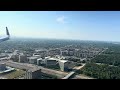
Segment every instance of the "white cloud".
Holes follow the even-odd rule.
[[[66,23],[65,19],[67,18],[64,16],[60,16],[62,17],[58,17],[56,21],[63,24]]]

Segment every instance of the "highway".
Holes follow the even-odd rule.
[[[61,78],[64,79],[68,79],[73,75],[75,74],[75,71],[70,72],[70,73],[59,71],[54,70],[46,68],[43,68],[43,67],[31,64],[23,63],[14,62],[9,60],[10,61],[0,61],[0,63],[4,63],[9,66],[20,69],[24,69],[28,70],[32,69],[31,70],[35,69],[39,69],[37,68],[41,69],[41,72],[44,73],[52,75],[55,75],[61,79]],[[84,76],[79,75],[75,75],[75,77],[71,79],[92,79]],[[74,69],[78,70],[82,68],[83,67],[84,67],[85,64],[81,64],[83,65],[78,67],[74,67]]]
[[[27,70],[35,68],[33,67],[29,65],[29,66],[25,64],[15,62],[9,61],[8,61],[4,63],[6,64],[6,65],[17,68],[22,69],[26,69]]]
[[[34,65],[33,64],[21,63],[10,61],[3,61],[1,62],[0,60],[0,63],[4,63],[9,66],[20,69],[24,69],[25,71],[25,69],[27,70],[31,70],[35,69],[33,70],[37,69],[41,69],[41,72],[44,73],[52,75],[55,75],[59,77],[60,78],[62,78],[68,74],[68,73],[60,71],[58,71],[50,69],[44,68],[40,66]]]

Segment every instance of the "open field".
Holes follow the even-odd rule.
[[[20,76],[21,75],[25,73],[25,71],[17,69],[16,70],[9,73],[7,73],[3,76],[8,79],[13,79]]]

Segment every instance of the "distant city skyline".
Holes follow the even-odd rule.
[[[59,39],[64,39],[83,40],[88,40],[107,41],[120,41],[120,11],[0,11],[0,36],[3,36],[5,33],[5,27],[7,26],[11,35],[11,37],[15,37],[34,38],[40,38]]]

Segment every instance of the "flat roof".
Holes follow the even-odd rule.
[[[58,60],[60,59],[54,58],[48,58],[51,60]]]
[[[37,59],[39,57],[31,56],[33,57],[29,57],[29,59]]]
[[[54,60],[59,61],[61,59],[53,58],[46,58],[44,59],[50,60]]]
[[[40,60],[44,60],[41,58],[36,59],[39,61]]]
[[[59,61],[64,63],[68,61],[69,60],[59,60]]]

